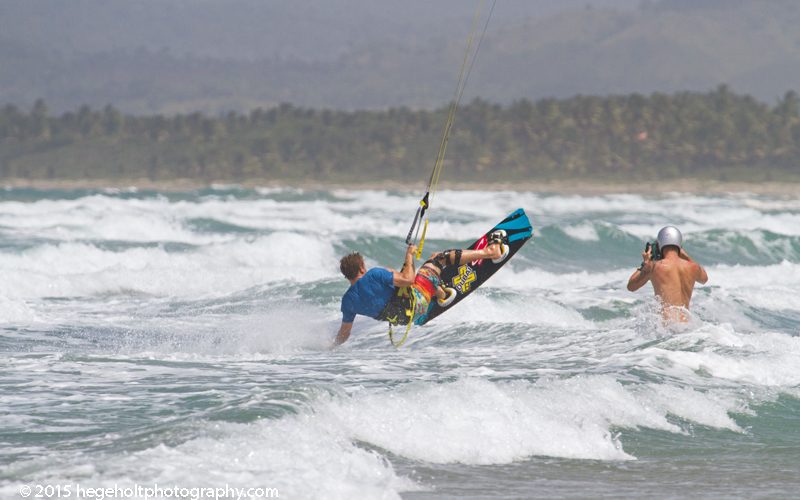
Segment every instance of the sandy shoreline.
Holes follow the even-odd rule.
[[[582,195],[594,195],[628,193],[653,195],[671,193],[713,194],[736,193],[748,193],[764,195],[800,196],[800,182],[727,182],[694,179],[682,180],[627,182],[610,182],[576,179],[568,180],[529,181],[510,183],[492,183],[486,184],[441,182],[439,190],[477,190],[552,193]],[[404,184],[396,181],[354,183],[350,184],[306,181],[278,181],[256,180],[234,183],[226,181],[207,182],[190,179],[181,179],[165,181],[154,181],[146,179],[112,180],[49,180],[6,179],[1,182],[6,189],[23,188],[46,190],[123,189],[156,190],[170,192],[179,192],[225,186],[240,186],[246,188],[286,188],[310,190],[350,189],[422,192],[425,187],[423,183]]]

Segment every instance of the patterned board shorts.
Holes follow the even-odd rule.
[[[436,289],[439,285],[440,279],[434,270],[427,267],[421,267],[417,274],[414,283],[410,288],[412,294],[414,295],[415,301],[413,320],[414,324],[420,325],[425,322],[433,302],[432,301],[435,296]]]

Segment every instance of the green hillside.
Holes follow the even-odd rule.
[[[300,108],[289,105],[215,117],[198,114],[128,116],[109,106],[99,111],[87,107],[58,116],[50,116],[41,100],[28,112],[9,105],[0,110],[0,178],[49,180],[190,179],[200,182],[223,181],[370,181],[422,179],[429,173],[439,142],[447,110],[426,111],[395,108],[385,111],[337,111]],[[506,107],[477,99],[461,108],[449,144],[445,167],[450,179],[504,181],[578,178],[633,181],[690,177],[726,180],[762,181],[800,180],[800,99],[790,91],[773,107],[721,86],[710,93],[634,94],[606,97],[579,96],[561,100],[517,101]]]

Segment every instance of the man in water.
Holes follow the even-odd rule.
[[[693,260],[682,247],[682,235],[678,229],[672,226],[667,226],[660,230],[657,237],[657,241],[661,254],[661,259],[653,260],[653,247],[647,248],[642,254],[643,260],[642,265],[631,275],[627,287],[630,292],[638,290],[650,280],[653,286],[655,294],[661,300],[664,319],[668,322],[688,322],[687,314],[695,283],[705,284],[709,278],[703,267]]]
[[[490,234],[488,246],[479,250],[466,250],[456,249],[435,253],[423,265],[417,274],[414,264],[415,245],[409,245],[406,251],[403,268],[399,271],[386,268],[374,268],[367,270],[362,256],[356,252],[350,254],[340,259],[340,270],[351,285],[342,298],[341,309],[343,315],[341,326],[333,345],[340,345],[349,338],[355,316],[359,314],[381,320],[387,320],[389,306],[395,295],[395,288],[407,287],[413,298],[413,322],[418,323],[426,318],[434,297],[440,300],[445,300],[448,294],[440,284],[440,275],[445,266],[460,265],[477,260],[485,259],[502,260],[508,252],[503,232]]]

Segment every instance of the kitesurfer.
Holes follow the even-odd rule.
[[[443,269],[448,266],[465,264],[476,260],[489,259],[496,261],[504,259],[508,252],[507,241],[504,241],[504,230],[489,234],[486,247],[478,250],[462,249],[453,249],[435,253],[415,273],[414,256],[417,247],[412,244],[407,247],[403,266],[400,271],[378,267],[367,270],[362,256],[356,252],[351,253],[340,260],[340,270],[351,285],[341,300],[342,323],[333,345],[340,345],[349,338],[355,316],[359,314],[381,320],[391,321],[392,317],[403,313],[403,308],[413,304],[413,317],[409,319],[415,323],[423,321],[432,305],[433,296],[442,301],[447,299],[448,293],[440,284],[440,276]],[[407,302],[398,301],[396,290],[407,287]]]

